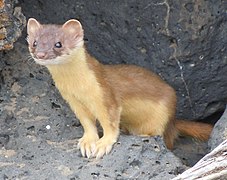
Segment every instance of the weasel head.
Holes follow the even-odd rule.
[[[27,40],[30,53],[34,59],[37,63],[43,65],[62,64],[66,63],[72,59],[66,57],[77,50],[82,48],[84,43],[83,37],[84,37],[83,29],[80,22],[74,19],[69,20],[62,25],[50,25],[40,24],[35,18],[29,18],[27,25],[27,31],[28,35]]]

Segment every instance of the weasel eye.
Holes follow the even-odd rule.
[[[37,45],[37,41],[34,41],[33,43],[33,47],[36,47]]]
[[[61,42],[57,42],[55,45],[56,48],[61,48],[62,46]]]

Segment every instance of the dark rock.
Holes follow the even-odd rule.
[[[211,135],[211,137],[208,143],[209,146],[212,151],[215,148],[225,140],[227,139],[227,106],[226,109],[224,113],[220,119],[219,119],[215,125]]]
[[[22,31],[25,26],[26,22],[25,16],[21,13],[21,8],[19,7],[15,7],[16,0],[0,0],[0,51],[3,50],[8,50],[13,48],[13,44],[21,35]]]
[[[9,135],[5,134],[0,134],[0,148],[5,147],[7,143],[8,143],[10,138]]]
[[[170,179],[176,176],[179,170],[185,169],[185,166],[169,151],[167,151],[163,145],[163,141],[158,137],[158,142],[153,138],[147,138],[150,143],[144,143],[140,137],[130,136],[121,136],[118,143],[115,145],[113,151],[108,155],[99,160],[90,159],[90,160],[82,158],[74,146],[70,145],[73,142],[67,141],[57,143],[49,141],[48,143],[35,136],[29,136],[22,139],[17,139],[18,142],[16,154],[12,157],[4,158],[0,155],[1,162],[8,160],[14,161],[15,164],[22,164],[24,165],[19,167],[12,165],[6,166],[1,172],[2,176],[4,174],[10,178],[19,178],[21,174],[24,179],[32,179],[34,178],[39,179],[97,179],[142,179],[146,180],[151,179]],[[158,152],[153,146],[159,146]],[[137,144],[138,146],[132,146],[132,144]],[[156,161],[160,161],[157,165]],[[28,173],[23,174],[24,171]]]
[[[155,72],[168,82],[176,89],[178,98],[177,116],[180,118],[195,119],[202,119],[207,117],[218,111],[223,111],[225,107],[227,95],[227,52],[226,48],[227,40],[226,32],[227,26],[226,5],[222,0],[192,2],[188,0],[179,1],[167,0],[149,2],[146,0],[133,0],[129,1],[125,0],[118,1],[106,0],[97,0],[93,1],[77,0],[75,3],[69,0],[61,1],[46,1],[42,0],[38,1],[32,0],[26,3],[22,0],[19,0],[21,6],[26,17],[34,17],[43,23],[62,23],[71,18],[75,18],[80,20],[84,26],[87,45],[90,53],[103,62],[112,64],[123,63],[136,64],[147,68]]]
[[[86,166],[79,170],[78,174],[80,179],[91,179],[97,177],[101,179],[150,179],[170,179],[175,176],[173,172],[177,171],[182,165],[171,153],[165,149],[160,138],[157,139],[157,141],[153,138],[145,138],[149,143],[144,142],[141,138],[133,136],[121,136],[118,143],[115,146],[113,150],[110,155],[106,156],[100,161],[90,163],[86,165]],[[160,161],[157,165],[156,161]],[[161,171],[165,168],[165,172]],[[161,144],[156,142],[161,142]],[[107,173],[108,178],[106,176]],[[137,146],[134,145],[137,144]],[[93,165],[96,164],[96,166]]]

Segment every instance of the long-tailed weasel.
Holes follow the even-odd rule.
[[[66,22],[62,25],[45,25],[41,24],[36,20],[30,17],[27,26],[29,50],[36,63],[46,66],[50,72],[58,89],[63,97],[68,103],[80,121],[84,129],[84,135],[79,141],[79,146],[83,156],[99,158],[111,151],[113,145],[118,139],[120,127],[124,132],[136,135],[147,136],[152,136],[159,135],[163,136],[167,147],[172,150],[174,140],[179,133],[192,136],[201,140],[207,140],[212,129],[211,125],[193,122],[175,120],[176,104],[176,95],[174,89],[167,84],[157,75],[143,68],[132,65],[104,65],[100,63],[85,50],[83,37],[84,37],[83,29],[79,21],[72,19]],[[103,136],[99,139],[96,124],[97,119],[103,129]]]

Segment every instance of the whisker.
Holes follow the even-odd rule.
[[[25,39],[28,43],[29,41],[29,36],[27,34],[27,37]]]
[[[24,57],[23,62],[29,65],[30,66],[34,64],[34,59],[33,58],[30,54],[25,58]]]

